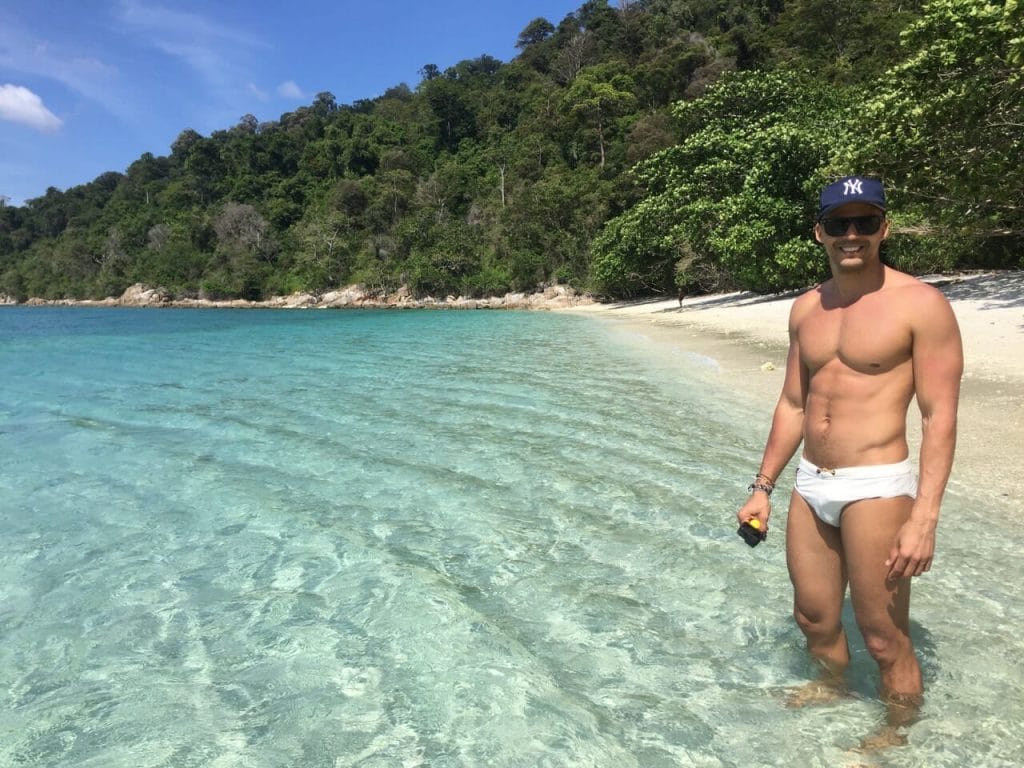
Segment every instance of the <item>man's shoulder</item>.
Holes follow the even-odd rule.
[[[832,281],[828,280],[820,284],[812,286],[796,296],[792,303],[794,307],[800,306],[817,305],[821,304],[821,299],[822,293]]]
[[[815,286],[798,295],[793,301],[790,308],[789,317],[789,327],[791,332],[795,330],[806,317],[822,305],[822,292],[827,282]]]
[[[915,306],[922,304],[949,304],[948,299],[939,288],[914,276],[895,270],[891,270],[887,280],[887,286],[892,290],[900,292],[900,301],[909,303]]]
[[[901,277],[892,281],[890,298],[886,303],[894,308],[897,317],[915,334],[925,331],[931,332],[937,329],[955,330],[957,323],[955,312],[950,301],[939,288],[916,277],[902,273],[895,273]]]
[[[794,310],[805,311],[815,307],[820,307],[823,302],[823,296],[831,289],[832,279],[829,279],[821,283],[813,286],[798,295],[793,301],[792,306]]]

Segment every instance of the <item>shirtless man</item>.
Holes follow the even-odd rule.
[[[814,234],[829,258],[832,278],[795,300],[789,319],[790,345],[783,388],[774,415],[760,469],[737,517],[741,523],[756,517],[767,532],[772,486],[802,442],[803,446],[787,521],[787,561],[794,592],[794,615],[813,657],[823,665],[823,678],[802,691],[804,698],[837,693],[850,658],[841,612],[847,585],[858,626],[881,674],[881,695],[888,708],[887,726],[863,747],[903,742],[899,728],[912,722],[922,701],[922,677],[909,632],[910,579],[931,569],[940,506],[954,455],[957,409],[963,360],[959,329],[949,303],[937,289],[882,264],[879,249],[888,234],[883,184],[867,177],[845,177],[823,189]],[[918,479],[909,460],[905,418],[915,394],[923,420]]]

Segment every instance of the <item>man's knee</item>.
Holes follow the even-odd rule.
[[[818,611],[802,608],[798,603],[794,608],[793,614],[798,627],[809,640],[826,643],[838,640],[842,632],[842,625],[839,617],[831,612]]]
[[[860,629],[867,649],[872,658],[881,666],[891,665],[907,655],[913,653],[913,647],[909,637],[895,626],[881,627],[866,626],[862,625]]]

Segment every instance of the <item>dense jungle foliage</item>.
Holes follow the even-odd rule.
[[[255,298],[359,284],[383,294],[405,284],[416,296],[497,295],[557,282],[613,297],[742,287],[762,292],[807,286],[825,275],[825,262],[810,235],[818,187],[830,177],[851,172],[881,176],[888,185],[896,234],[888,245],[888,260],[911,272],[1024,265],[1024,16],[1017,1],[937,0],[930,2],[875,0],[589,0],[557,24],[538,17],[517,36],[518,57],[506,64],[485,54],[444,69],[427,63],[415,88],[399,83],[378,97],[340,105],[329,92],[270,123],[249,116],[209,136],[183,129],[166,156],[143,155],[127,168],[65,191],[52,189],[21,207],[0,206],[0,293],[19,298],[102,298],[138,282],[184,297]]]

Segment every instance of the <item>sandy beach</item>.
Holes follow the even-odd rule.
[[[1020,490],[1019,477],[1024,465],[1024,271],[1016,272],[982,273],[925,278],[948,296],[960,325],[965,351],[965,368],[960,407],[958,448],[950,485],[966,489],[983,503],[985,497],[997,497],[1024,512],[1024,495]],[[584,305],[568,310],[627,323],[659,343],[714,357],[723,385],[764,401],[766,434],[772,408],[781,386],[787,341],[787,318],[795,294],[767,296],[741,292],[692,298]],[[908,424],[913,459],[919,444],[920,420],[917,410],[912,406]]]

